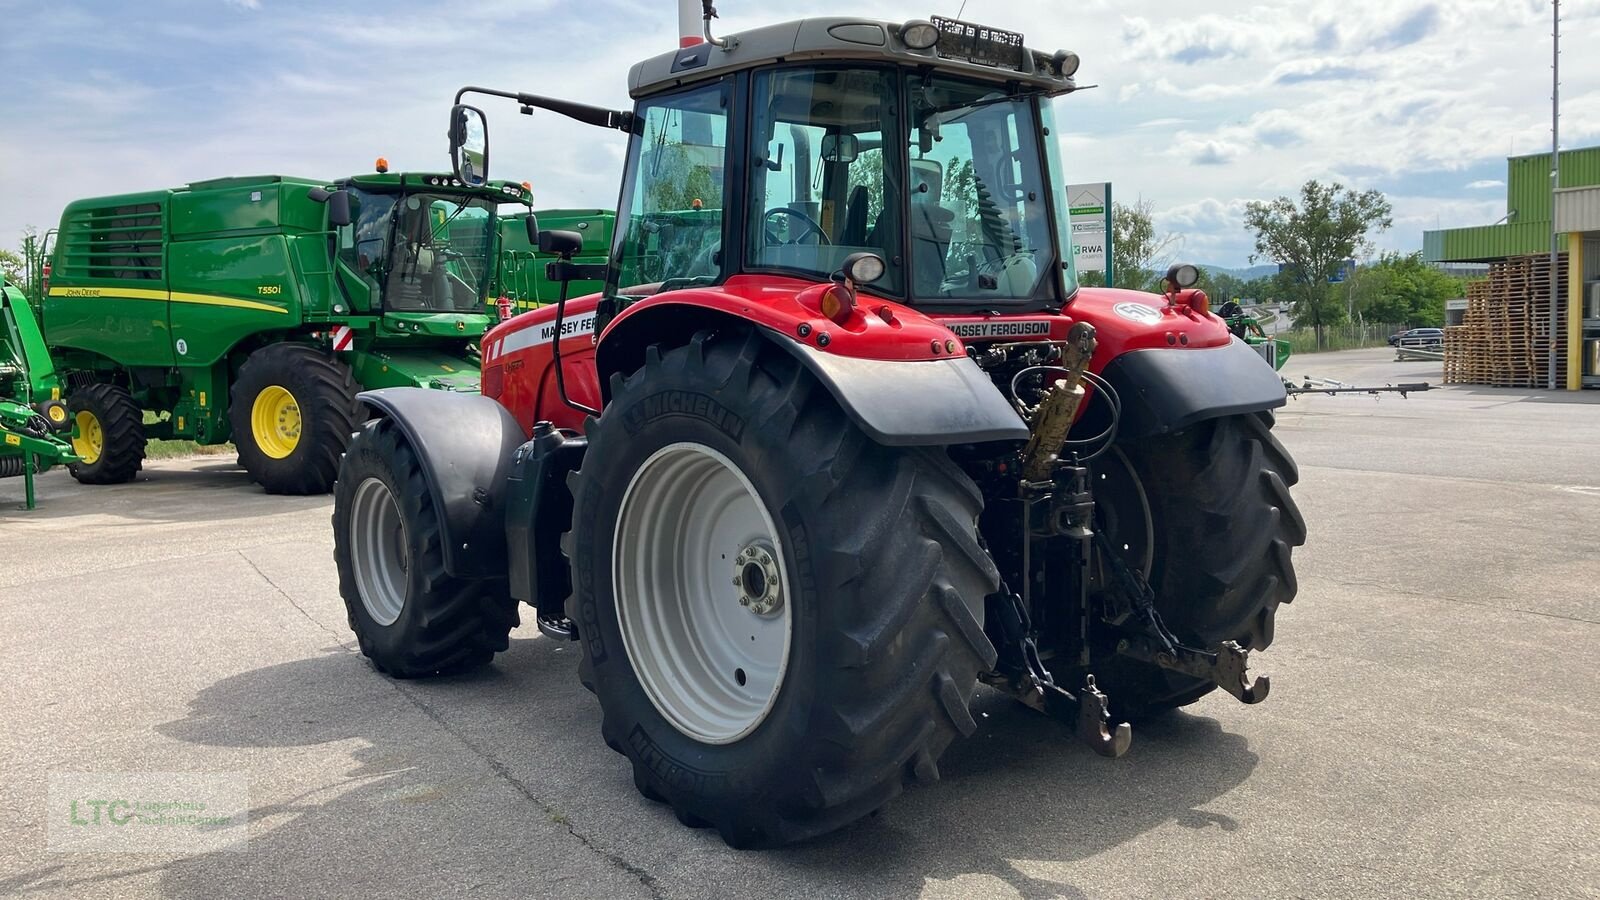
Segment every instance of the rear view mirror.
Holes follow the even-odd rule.
[[[526,233],[531,246],[538,247],[540,243],[539,228],[537,217],[530,212],[525,219]]]
[[[820,148],[822,159],[828,162],[849,164],[854,162],[859,154],[859,141],[855,135],[834,135],[830,134],[823,137]]]
[[[942,188],[944,177],[942,164],[938,160],[930,159],[911,159],[910,163],[911,183],[914,201],[927,202],[938,205],[942,196]]]
[[[538,248],[541,253],[552,254],[564,257],[569,257],[579,252],[582,248],[582,237],[578,232],[560,230],[538,232]]]
[[[488,146],[486,117],[482,111],[474,107],[460,104],[452,107],[449,132],[452,165],[455,176],[466,185],[476,187],[484,185],[488,179]]]
[[[340,190],[332,193],[328,198],[329,222],[332,227],[339,227],[350,225],[353,220],[349,192],[345,190]]]
[[[307,191],[308,198],[315,202],[328,204],[329,210],[329,223],[331,227],[341,227],[352,223],[352,217],[349,192],[345,190],[330,191],[320,187],[313,187]]]

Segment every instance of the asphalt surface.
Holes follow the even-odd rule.
[[[940,784],[910,791],[873,818],[807,845],[777,852],[735,852],[637,795],[624,761],[599,741],[599,707],[575,679],[577,651],[522,627],[494,666],[468,676],[400,683],[376,674],[355,650],[333,573],[328,498],[266,497],[223,457],[153,462],[135,485],[83,489],[59,471],[40,480],[41,509],[20,513],[21,480],[0,481],[0,880],[0,897],[357,897],[657,897],[1600,896],[1600,556],[1600,396],[1454,387],[1411,397],[1300,397],[1280,414],[1278,432],[1303,467],[1296,495],[1312,528],[1297,556],[1300,598],[1279,614],[1276,644],[1255,662],[1274,679],[1271,699],[1251,708],[1216,693],[1185,711],[1137,728],[1129,755],[1105,761],[1070,739],[1070,729],[990,693],[978,700],[980,731],[945,755]],[[48,775],[63,772],[243,772],[248,777],[250,833],[242,851],[195,856],[62,853],[47,848],[44,814]],[[1393,363],[1387,350],[1296,357],[1285,372],[1363,383],[1438,380],[1438,363]]]

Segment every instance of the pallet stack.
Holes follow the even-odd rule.
[[[1491,264],[1487,279],[1469,284],[1467,294],[1468,303],[1462,325],[1445,328],[1444,382],[1448,383],[1479,384],[1501,387],[1543,387],[1548,381],[1548,356],[1551,346],[1551,303],[1550,260],[1546,254],[1511,258]],[[1558,360],[1558,384],[1564,381],[1565,359],[1558,339],[1564,327],[1564,305],[1556,303],[1561,318],[1556,325]],[[1557,297],[1564,295],[1567,273],[1566,255],[1560,255],[1557,265]]]

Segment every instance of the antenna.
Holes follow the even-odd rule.
[[[963,13],[966,4],[966,0],[963,0],[956,16],[957,19],[960,19]]]

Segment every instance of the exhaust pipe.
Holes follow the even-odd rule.
[[[678,15],[680,38],[680,49],[707,43],[724,50],[731,50],[735,45],[733,41],[714,37],[711,30],[711,20],[718,15],[711,0],[678,0]]]

